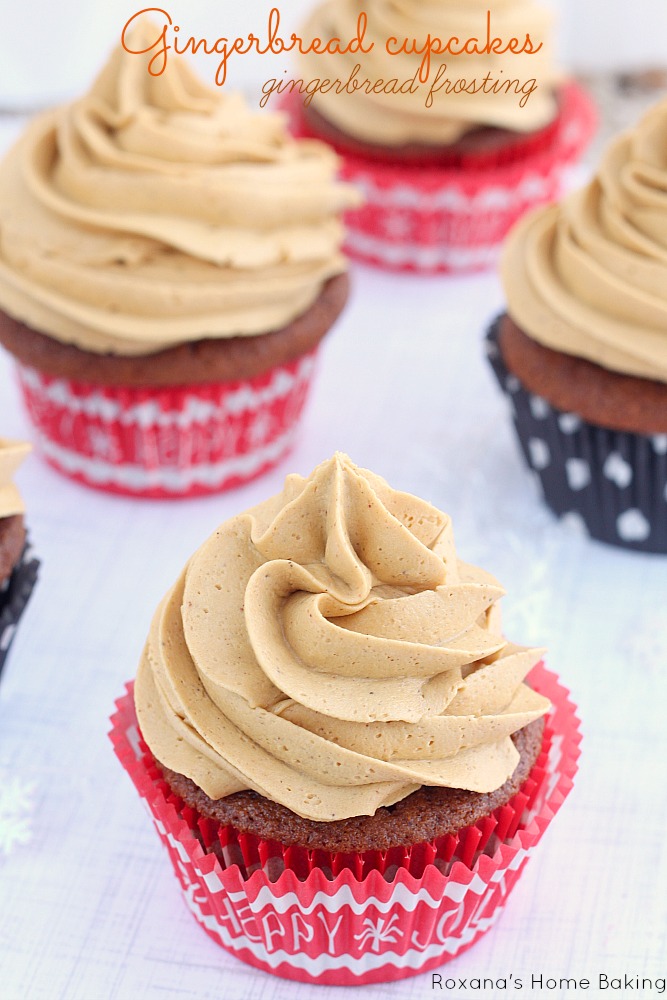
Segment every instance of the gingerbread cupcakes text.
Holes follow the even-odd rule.
[[[220,56],[214,82],[221,87],[227,80],[229,61],[232,55],[277,55],[294,52],[304,55],[369,55],[379,44],[388,55],[421,60],[411,80],[385,79],[364,79],[359,76],[361,65],[357,64],[347,79],[304,79],[267,80],[263,87],[260,103],[264,107],[273,93],[294,92],[305,94],[305,104],[318,92],[352,93],[358,90],[400,94],[408,88],[411,93],[434,77],[426,102],[427,107],[432,106],[434,94],[446,86],[446,93],[473,94],[482,91],[486,94],[509,93],[522,94],[519,106],[523,107],[537,85],[535,78],[524,82],[514,79],[469,78],[452,81],[442,79],[447,67],[445,63],[434,64],[434,57],[443,56],[533,55],[541,51],[543,43],[534,41],[531,36],[503,38],[493,34],[491,10],[487,10],[484,28],[477,36],[461,38],[454,34],[446,38],[428,32],[422,38],[393,36],[381,39],[372,39],[367,12],[358,13],[354,34],[346,39],[338,37],[305,39],[294,32],[285,38],[280,34],[281,14],[277,7],[271,9],[264,34],[256,35],[252,32],[234,39],[222,36],[215,39],[188,37],[181,40],[180,29],[166,9],[148,6],[131,16],[122,28],[121,43],[130,54],[152,54],[147,71],[154,76],[160,76],[167,68],[169,52],[214,55]],[[130,47],[129,36],[137,21],[145,16],[159,17],[153,42],[140,50]]]

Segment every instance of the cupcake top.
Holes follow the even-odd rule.
[[[13,480],[14,475],[31,449],[31,445],[26,442],[4,438],[0,438],[0,518],[4,518],[25,513],[25,506],[23,500]]]
[[[634,130],[617,138],[609,147],[592,182],[557,205],[544,208],[526,217],[511,233],[504,252],[502,272],[511,317],[528,336],[550,348],[585,359],[621,373],[667,382],[667,99],[652,109]]]
[[[323,143],[290,139],[281,116],[252,113],[240,97],[212,91],[195,77],[184,58],[172,57],[164,74],[156,78],[147,72],[148,59],[117,48],[86,97],[37,117],[0,166],[0,307],[15,318],[59,340],[96,353],[147,354],[191,340],[263,333],[282,328],[313,305],[325,281],[346,268],[339,250],[343,233],[338,213],[357,198],[353,190],[335,182],[337,159]],[[138,51],[149,28],[143,22],[130,39],[130,48]]]
[[[489,40],[501,39],[500,49],[516,38],[520,50],[529,34],[534,51],[474,54],[438,54],[434,44],[428,60],[427,40],[440,40],[444,46],[453,37],[453,48],[461,48],[468,40],[477,39],[482,50],[487,45],[487,16],[490,4],[484,0],[371,0],[360,6],[356,0],[328,0],[315,8],[301,31],[303,39],[354,39],[362,6],[368,20],[363,47],[373,43],[372,51],[330,55],[311,53],[299,56],[298,69],[304,80],[325,79],[344,83],[354,74],[356,92],[338,92],[335,87],[314,96],[313,107],[346,134],[360,140],[391,147],[413,142],[442,146],[456,142],[465,133],[482,125],[529,133],[546,125],[555,117],[556,105],[553,90],[558,78],[553,62],[550,12],[532,0],[502,0],[493,4],[489,27]],[[408,87],[409,81],[422,70],[421,86]],[[369,80],[371,92],[366,94],[365,82]],[[426,101],[433,87],[431,103]]]
[[[280,494],[222,524],[193,556],[156,611],[137,676],[134,697],[141,731],[155,757],[167,767],[192,779],[212,800],[249,788],[308,819],[330,821],[372,814],[381,806],[394,804],[424,784],[486,792],[497,789],[514,772],[519,756],[509,736],[546,712],[549,702],[522,682],[543,651],[513,646],[501,635],[497,602],[504,592],[490,575],[457,559],[449,517],[419,498],[392,489],[384,480],[337,453],[306,478],[289,475]]]

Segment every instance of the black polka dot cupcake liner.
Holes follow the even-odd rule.
[[[529,392],[505,365],[498,346],[499,316],[487,331],[486,348],[489,361],[509,405],[522,451],[529,468],[537,474],[546,503],[557,516],[582,528],[594,539],[630,550],[667,554],[667,434],[646,435],[613,430],[589,423],[576,414],[560,410],[541,397]]]
[[[0,587],[0,676],[20,620],[34,588],[37,578],[40,564],[28,542],[25,547],[19,561],[8,578],[3,583]]]

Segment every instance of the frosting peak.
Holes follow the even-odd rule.
[[[23,500],[13,480],[14,475],[31,449],[31,444],[24,442],[0,437],[0,517],[3,518],[24,513],[25,509]]]
[[[216,93],[197,80],[184,58],[175,57],[160,77],[149,75],[146,58],[117,48],[87,95],[74,103],[37,117],[0,167],[0,308],[56,338],[98,353],[148,354],[185,341],[211,337],[260,334],[283,327],[311,306],[326,280],[346,266],[339,252],[343,233],[337,214],[356,199],[353,190],[335,182],[337,160],[322,143],[290,139],[281,116],[251,113],[240,96]],[[131,48],[141,50],[142,25],[131,39]]]
[[[525,332],[548,347],[587,359],[615,371],[667,382],[667,115],[667,99],[653,108],[632,131],[617,138],[607,150],[594,180],[559,204],[540,210],[524,219],[513,231],[505,248],[503,274],[510,314]]]
[[[489,575],[457,560],[450,519],[425,501],[391,489],[384,480],[338,454],[307,477],[289,476],[281,494],[224,523],[193,557],[156,612],[134,689],[138,715],[145,739],[160,762],[192,778],[213,799],[250,787],[307,818],[326,821],[374,813],[379,806],[393,804],[424,783],[490,792],[504,783],[519,761],[509,735],[544,713],[549,704],[521,682],[542,652],[509,645],[500,633],[496,603],[503,591]]]

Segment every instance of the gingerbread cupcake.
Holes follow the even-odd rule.
[[[501,633],[497,603],[503,592],[491,575],[458,560],[448,516],[336,454],[307,477],[289,476],[282,493],[222,524],[192,558],[155,613],[133,692],[118,703],[112,736],[117,753],[150,808],[194,915],[214,939],[247,962],[291,978],[339,985],[392,979],[432,968],[468,945],[492,925],[522,864],[570,787],[578,751],[577,725],[565,692],[541,663],[542,650],[514,646]]]
[[[24,611],[36,581],[39,563],[32,553],[28,544],[24,518],[25,504],[13,480],[15,473],[32,448],[28,443],[0,438],[0,669],[1,673],[19,621]]]
[[[620,136],[609,147],[593,181],[561,203],[530,215],[512,232],[505,250],[502,270],[509,311],[492,328],[489,339],[490,357],[503,390],[512,403],[515,423],[525,457],[539,476],[546,501],[556,514],[578,522],[596,539],[635,550],[667,554],[667,162],[664,151],[667,140],[667,100],[651,110],[632,132]]]
[[[532,0],[514,0],[489,10],[486,2],[455,3],[449,0],[410,4],[371,0],[361,13],[354,0],[328,0],[314,10],[301,31],[304,39],[362,39],[345,54],[320,55],[312,52],[298,58],[297,67],[305,93],[295,87],[287,102],[298,135],[314,135],[330,142],[343,158],[342,174],[363,190],[365,203],[349,212],[347,248],[352,255],[385,267],[423,271],[462,271],[486,267],[496,261],[501,242],[512,224],[530,208],[558,197],[566,173],[585,145],[595,125],[591,102],[578,86],[562,79],[553,61],[551,13]]]
[[[117,49],[85,98],[36,118],[0,167],[0,341],[16,357],[23,394],[45,458],[61,471],[92,486],[143,496],[179,496],[216,491],[252,478],[279,460],[289,448],[311,378],[317,346],[344,306],[348,288],[339,215],[357,196],[335,180],[336,158],[325,145],[291,139],[279,116],[252,113],[240,97],[212,91],[197,80],[184,59],[174,57],[160,78],[149,74],[146,58]],[[145,24],[131,38],[131,49],[141,50]]]

